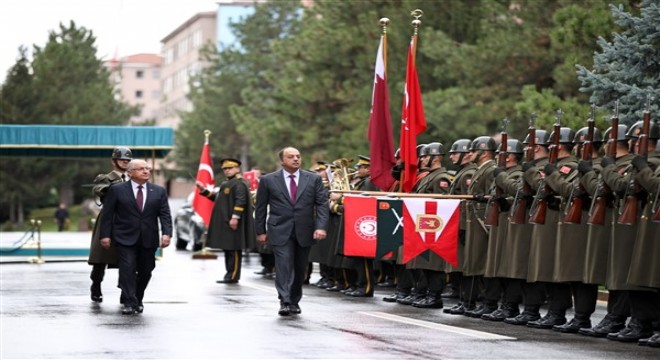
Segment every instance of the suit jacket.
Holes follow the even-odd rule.
[[[160,220],[162,234],[172,236],[172,220],[166,192],[164,188],[150,183],[145,184],[146,201],[142,212],[139,212],[130,180],[110,187],[105,197],[101,217],[100,239],[108,237],[113,241],[121,245],[130,246],[140,243],[144,248],[157,248],[159,244],[159,232],[158,221]]]
[[[326,230],[329,215],[327,190],[324,188],[322,178],[314,173],[301,169],[297,189],[297,196],[294,204],[291,203],[287,184],[284,180],[283,169],[274,172],[261,177],[259,183],[257,193],[255,215],[255,231],[257,235],[267,233],[268,241],[270,245],[280,246],[286,244],[295,228],[296,239],[301,246],[310,246],[314,244],[313,234],[315,230],[320,229]]]

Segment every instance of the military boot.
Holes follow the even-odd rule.
[[[606,337],[610,333],[615,333],[625,328],[625,323],[626,317],[608,314],[594,327],[589,329],[579,329],[578,333],[583,335],[595,337]]]
[[[577,314],[577,312],[572,320],[562,325],[556,325],[551,328],[555,331],[558,331],[564,333],[577,333],[581,329],[591,329],[591,323],[589,315],[583,314]]]
[[[524,311],[520,314],[514,317],[504,319],[504,323],[515,325],[526,325],[531,321],[535,321],[540,319],[539,306],[525,306]]]
[[[546,329],[550,329],[556,325],[562,325],[566,323],[566,318],[564,313],[562,312],[549,310],[547,314],[542,318],[538,320],[529,322],[525,325],[533,328]]]
[[[507,303],[503,303],[500,308],[489,314],[484,314],[481,318],[486,320],[493,321],[503,321],[507,318],[512,318],[519,315],[520,313],[519,309],[518,304]]]
[[[625,328],[618,332],[608,334],[607,337],[609,340],[613,340],[623,342],[636,342],[643,338],[650,338],[653,334],[652,326],[650,321],[644,321],[634,318],[633,318]]]

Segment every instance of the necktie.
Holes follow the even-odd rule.
[[[290,189],[291,203],[295,205],[295,201],[297,192],[297,185],[295,181],[295,176],[293,175],[289,175],[290,181]]]
[[[122,174],[121,176],[122,182],[125,182],[126,181],[125,174]]]
[[[140,185],[138,186],[138,190],[136,198],[137,205],[140,212],[142,212],[143,208],[143,193],[142,189],[143,187],[144,186]]]

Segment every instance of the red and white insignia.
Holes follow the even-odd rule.
[[[444,187],[448,187],[449,185],[450,184],[446,181],[441,181],[439,185],[444,188]]]
[[[566,174],[570,173],[571,169],[570,167],[566,166],[562,166],[559,170],[561,173]]]
[[[472,181],[472,179],[467,179],[466,182],[467,185],[471,185]]]
[[[442,220],[439,216],[431,214],[418,214],[416,221],[416,232],[439,232],[442,228],[444,224]]]
[[[377,237],[377,218],[374,216],[363,216],[357,219],[354,224],[354,228],[355,232],[358,236],[364,240],[371,241],[375,241]]]

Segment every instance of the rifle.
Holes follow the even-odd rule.
[[[548,204],[548,198],[554,195],[554,192],[544,179],[538,190],[530,211],[530,215],[529,222],[533,224],[544,224],[546,216]],[[554,125],[552,144],[548,147],[550,152],[548,161],[552,164],[556,164],[558,155],[561,127],[561,109],[558,109],[556,117],[556,121]]]
[[[529,196],[531,195],[531,186],[523,179],[521,179],[521,186],[517,190],[512,205],[512,209],[510,217],[511,224],[526,224]],[[533,112],[529,121],[528,134],[529,143],[528,141],[527,151],[525,155],[525,162],[530,162],[534,160],[534,155],[536,136],[535,122],[537,117],[536,113]]]
[[[494,195],[489,200],[487,205],[484,224],[488,226],[499,226],[499,215],[502,210],[500,203],[504,196],[504,190],[495,184]],[[506,117],[503,121],[503,128],[501,134],[501,139],[500,150],[497,161],[497,166],[502,168],[506,167],[506,160],[508,153],[508,138],[507,129],[509,120]]]
[[[573,189],[570,197],[569,198],[569,205],[566,209],[564,219],[564,223],[573,224],[580,224],[582,217],[582,211],[586,194],[584,186],[578,181],[576,186]],[[587,122],[588,129],[587,133],[587,137],[582,144],[582,148],[581,159],[584,161],[590,161],[592,158],[592,151],[594,135],[595,121],[595,104],[592,104],[591,109],[590,116]],[[580,172],[578,177],[581,178],[584,174]]]
[[[656,189],[656,194],[655,199],[653,203],[652,212],[653,213],[652,217],[652,221],[656,222],[660,222],[660,186],[659,184],[657,191]]]
[[[626,190],[625,202],[621,212],[617,221],[618,224],[629,225],[633,225],[637,222],[638,209],[641,187],[635,179],[634,167],[629,175],[631,179]],[[638,139],[638,149],[637,154],[647,160],[648,145],[650,130],[650,101],[651,97],[649,93],[647,100],[646,108],[643,114],[643,118],[642,131]]]
[[[597,185],[596,191],[592,199],[591,205],[588,213],[589,217],[587,223],[593,225],[604,225],[608,197],[611,197],[612,192],[608,185],[604,181],[602,174],[598,174]],[[606,156],[613,158],[616,158],[616,151],[618,135],[619,117],[619,101],[617,100],[615,104],[615,111],[611,119],[610,134],[607,144]]]

